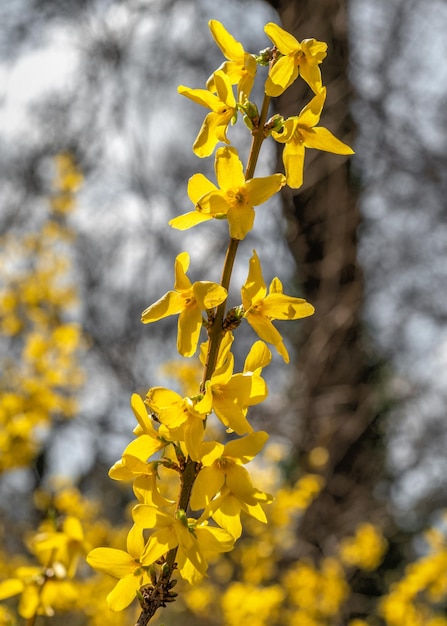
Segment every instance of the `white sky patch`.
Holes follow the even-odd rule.
[[[33,48],[18,58],[16,62],[11,65],[11,60],[0,65],[0,78],[4,91],[1,99],[0,118],[0,133],[5,139],[10,140],[16,136],[24,134],[30,121],[29,114],[29,108],[32,102],[43,98],[52,91],[70,92],[76,82],[72,79],[78,68],[79,58],[72,44],[72,35],[69,29],[61,27],[56,29],[49,29],[46,45],[39,48]]]

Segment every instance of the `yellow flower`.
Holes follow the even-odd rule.
[[[87,556],[87,561],[92,568],[119,579],[117,584],[107,597],[107,605],[113,611],[120,611],[126,608],[136,597],[136,593],[141,586],[152,583],[146,568],[141,562],[140,559],[144,549],[144,540],[141,528],[134,524],[127,537],[127,551],[111,548],[94,548]]]
[[[319,122],[326,95],[326,89],[322,88],[320,92],[302,109],[299,115],[288,118],[285,122],[283,128],[280,132],[272,132],[273,139],[281,143],[285,143],[283,154],[283,160],[288,186],[292,188],[299,188],[303,182],[303,172],[305,152],[305,148],[313,148],[333,153],[346,155],[355,153],[350,147],[338,139],[327,129],[315,125]]]
[[[76,572],[77,564],[80,553],[83,552],[84,542],[84,535],[81,523],[75,516],[67,516],[64,520],[60,530],[55,530],[53,521],[48,520],[42,523],[37,533],[33,536],[29,542],[30,549],[36,556],[42,564],[47,565],[51,562],[65,576],[73,577]]]
[[[178,547],[177,560],[178,568],[181,575],[192,584],[199,581],[205,574],[208,567],[207,554],[230,551],[234,543],[233,537],[223,529],[210,527],[203,523],[198,525],[196,520],[187,518],[183,511],[179,511],[175,516],[170,515],[148,505],[136,505],[133,510],[133,517],[136,524],[145,529],[156,529],[150,536],[141,556],[141,561],[144,565],[149,566],[165,555],[170,550]]]
[[[178,86],[178,92],[197,103],[212,110],[207,115],[197,137],[193,145],[193,150],[196,155],[201,158],[210,156],[218,142],[229,143],[226,134],[227,127],[232,119],[237,113],[236,100],[233,92],[230,78],[221,70],[214,72],[214,80],[213,84],[216,94],[209,90],[201,89],[192,89],[182,85]]]
[[[124,451],[123,456],[130,455],[140,457],[140,453],[144,455],[147,460],[153,455],[164,448],[169,442],[162,437],[154,427],[152,421],[149,416],[144,402],[138,394],[132,394],[131,399],[131,407],[138,422],[133,432],[139,437],[129,444]]]
[[[152,504],[156,506],[170,506],[174,502],[167,499],[160,493],[158,485],[158,467],[156,462],[146,462],[147,455],[143,450],[139,451],[139,456],[128,454],[126,449],[123,454],[122,458],[113,465],[109,471],[109,477],[114,480],[123,481],[133,481],[133,491],[138,500],[147,504]]]
[[[16,577],[0,582],[0,600],[21,594],[18,610],[19,615],[28,620],[37,615],[53,616],[56,611],[67,611],[76,607],[78,599],[78,592],[76,586],[73,582],[59,577],[57,569],[51,571],[53,578],[48,578],[43,567],[23,566],[16,569]]]
[[[175,277],[174,290],[168,292],[156,302],[143,311],[141,321],[145,323],[151,323],[171,315],[179,314],[178,327],[177,347],[180,354],[186,357],[192,356],[196,350],[202,323],[201,310],[212,309],[222,303],[227,298],[227,291],[221,286],[215,283],[207,281],[199,281],[192,284],[186,274],[189,264],[189,256],[188,252],[183,252],[176,257],[175,266]]]
[[[354,536],[343,539],[340,546],[340,556],[343,563],[349,566],[354,566],[367,571],[373,571],[380,565],[387,548],[387,542],[378,528],[372,524],[364,522],[358,526]]]
[[[279,96],[294,82],[299,74],[316,94],[322,89],[322,81],[319,65],[326,56],[327,44],[313,39],[305,39],[300,43],[290,34],[274,23],[268,23],[263,29],[282,55],[271,68],[266,83],[265,92],[270,96]]]
[[[209,217],[221,218],[226,216],[229,224],[230,237],[239,240],[244,239],[247,233],[252,229],[255,216],[254,207],[265,202],[285,185],[286,179],[282,174],[275,174],[270,176],[246,180],[243,171],[243,165],[238,156],[237,150],[232,147],[222,147],[217,150],[215,158],[215,173],[220,189],[216,187],[205,177],[197,175],[194,182],[194,198],[198,198],[196,202],[196,208],[200,213]],[[199,222],[192,212],[170,221],[171,226],[184,230]]]
[[[261,521],[266,522],[266,518],[260,502],[270,502],[272,497],[256,489],[252,484],[248,471],[241,466],[252,460],[263,448],[268,438],[268,434],[262,431],[250,434],[240,439],[232,441],[226,444],[219,457],[201,460],[203,467],[198,475],[194,484],[191,496],[191,507],[196,510],[206,507],[203,517],[211,515],[219,525],[226,529],[233,537],[238,538],[242,531],[240,520],[241,509]]]
[[[257,69],[257,64],[253,55],[245,51],[241,43],[237,41],[225,28],[218,20],[209,20],[209,26],[213,38],[223,54],[228,60],[219,67],[229,78],[232,84],[238,84],[238,100],[240,101],[242,97],[248,98],[253,86]],[[207,88],[214,92],[215,88],[214,74],[207,80]]]
[[[270,362],[271,354],[269,350],[263,342],[259,341],[253,345],[246,360],[243,373],[233,374],[234,356],[230,351],[232,340],[232,334],[228,332],[222,341],[215,371],[209,382],[213,398],[213,411],[223,424],[240,435],[252,432],[253,428],[247,421],[246,416],[248,407],[260,403],[266,398],[268,393],[266,383],[260,375],[262,368]]]
[[[274,278],[270,286],[268,295],[260,264],[257,254],[254,250],[250,260],[248,277],[241,291],[244,316],[260,338],[269,343],[273,344],[286,363],[289,363],[289,356],[280,333],[273,325],[271,320],[289,320],[303,318],[314,314],[314,307],[305,300],[283,294],[282,285],[278,278]]]
[[[187,452],[193,460],[199,461],[203,452],[202,442],[204,434],[204,421],[212,409],[212,397],[210,387],[207,383],[205,394],[193,397],[182,397],[174,391],[160,387],[151,388],[147,393],[146,402],[151,409],[157,416],[161,424],[159,431],[162,436],[177,441],[184,441]]]

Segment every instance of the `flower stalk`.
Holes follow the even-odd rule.
[[[250,260],[247,280],[241,287],[241,304],[231,307],[226,304],[238,248],[253,229],[257,208],[281,190],[286,183],[293,187],[301,183],[305,146],[345,154],[353,151],[325,129],[317,127],[325,97],[319,66],[325,56],[326,44],[309,39],[301,43],[274,23],[264,27],[275,47],[258,55],[250,54],[216,19],[209,22],[211,34],[226,60],[209,78],[204,89],[194,89],[181,85],[177,91],[208,110],[192,148],[199,159],[214,155],[217,185],[198,172],[189,179],[187,191],[195,209],[170,221],[171,226],[181,231],[215,219],[228,224],[229,241],[219,284],[204,280],[192,283],[187,275],[190,260],[187,251],[176,255],[174,287],[142,312],[142,322],[148,325],[168,316],[178,316],[177,348],[181,357],[192,358],[196,353],[204,326],[208,337],[200,347],[202,378],[191,395],[182,396],[176,391],[162,387],[150,387],[144,400],[135,393],[130,402],[139,425],[133,430],[136,437],[108,473],[115,480],[132,480],[138,502],[132,510],[134,524],[127,537],[127,552],[111,548],[94,548],[86,558],[92,567],[120,579],[106,599],[111,610],[122,610],[138,597],[142,611],[135,626],[146,626],[157,610],[176,599],[174,572],[194,585],[206,575],[209,557],[232,549],[242,533],[242,513],[266,524],[265,508],[273,498],[255,485],[246,466],[264,448],[269,434],[255,430],[248,417],[249,408],[266,399],[269,390],[261,372],[272,360],[269,343],[286,362],[290,359],[282,337],[272,322],[276,320],[295,320],[314,314],[313,306],[301,298],[284,294],[281,281],[276,276],[268,288],[264,282],[260,260],[255,250]],[[281,93],[301,75],[316,95],[297,117],[284,120],[277,116],[267,122],[270,100]],[[269,137],[285,145],[285,172],[258,178],[254,177],[262,144]],[[245,320],[259,337],[249,350],[242,372],[234,372],[233,331]],[[252,137],[246,168],[227,135],[229,124],[235,122],[240,111]],[[248,99],[259,67],[265,67],[269,63],[261,109]],[[176,497],[166,497],[160,470],[173,473],[178,489]],[[211,421],[235,435],[230,441],[207,428]]]

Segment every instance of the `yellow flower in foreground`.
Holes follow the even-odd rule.
[[[149,538],[141,557],[141,561],[144,565],[149,566],[165,555],[170,550],[178,547],[177,560],[178,568],[181,575],[192,584],[199,582],[205,574],[208,567],[207,555],[232,550],[234,542],[233,537],[221,528],[210,527],[205,524],[198,525],[196,520],[187,518],[181,510],[174,516],[160,511],[154,507],[145,504],[135,506],[133,510],[133,517],[136,524],[145,529],[155,529]]]
[[[203,158],[211,155],[218,142],[229,143],[226,134],[227,127],[232,119],[237,113],[236,100],[233,92],[230,78],[221,70],[214,72],[214,80],[213,84],[216,94],[209,90],[203,89],[192,89],[182,85],[178,86],[178,93],[187,97],[197,103],[212,110],[207,115],[197,137],[193,145],[193,151],[199,157]]]
[[[327,44],[313,39],[306,39],[299,43],[296,38],[274,23],[268,23],[263,29],[283,56],[279,58],[270,70],[265,89],[267,95],[276,97],[283,93],[296,79],[299,74],[316,94],[323,87],[319,65],[326,56]]]
[[[129,533],[127,539],[127,551],[111,548],[94,548],[87,556],[87,561],[92,568],[115,577],[119,580],[115,587],[107,596],[107,606],[114,611],[120,611],[126,608],[136,597],[136,593],[141,586],[152,583],[146,568],[140,563],[140,556],[144,549],[144,540],[142,530],[134,524]]]
[[[257,64],[253,55],[245,51],[241,43],[236,40],[225,28],[218,20],[209,20],[209,26],[213,38],[223,54],[228,60],[219,67],[229,78],[232,84],[238,84],[238,99],[240,100],[242,94],[248,99],[254,83],[257,69]],[[211,91],[215,91],[214,75],[208,79],[207,86]]]
[[[232,441],[226,444],[219,457],[214,459],[210,456],[209,460],[202,460],[203,467],[196,479],[193,488],[191,498],[191,507],[196,510],[206,507],[204,516],[212,516],[216,522],[228,531],[233,537],[238,538],[242,531],[240,517],[241,509],[261,521],[266,522],[266,518],[260,502],[270,502],[272,497],[256,489],[252,484],[249,473],[242,465],[252,460],[263,448],[268,438],[268,434],[262,431],[250,434],[240,439]]]
[[[281,281],[275,277],[270,286],[268,295],[257,253],[254,250],[250,260],[248,277],[241,291],[244,316],[260,338],[269,343],[273,344],[286,363],[289,363],[289,356],[280,333],[273,325],[271,320],[289,320],[303,318],[314,314],[314,307],[305,300],[283,294]]]
[[[187,452],[192,459],[196,461],[200,460],[203,450],[202,442],[204,434],[204,421],[211,411],[212,407],[211,385],[207,384],[205,394],[193,397],[182,397],[174,391],[160,387],[151,388],[147,393],[146,402],[151,409],[157,416],[161,424],[159,431],[162,436],[171,440],[184,441]]]
[[[245,180],[243,165],[238,156],[237,150],[232,147],[223,147],[216,150],[215,163],[215,173],[220,189],[216,188],[209,180],[202,176],[196,175],[194,182],[194,198],[198,198],[196,202],[197,211],[204,215],[218,218],[227,217],[229,225],[230,237],[239,240],[244,239],[247,233],[252,229],[255,216],[254,207],[265,202],[285,185],[286,179],[282,174],[275,174],[270,176]],[[180,229],[185,229],[195,225],[198,221],[193,212],[171,220],[170,225]]]
[[[327,129],[315,125],[319,122],[326,95],[326,88],[323,89],[303,108],[298,116],[291,117],[286,120],[281,132],[272,132],[273,139],[281,143],[285,143],[283,154],[283,161],[286,173],[288,187],[299,188],[303,182],[303,175],[305,148],[313,148],[337,154],[349,155],[355,153],[350,147],[338,139]]]
[[[252,432],[253,428],[246,419],[248,407],[260,403],[266,398],[268,393],[267,386],[261,375],[262,368],[269,364],[271,357],[271,352],[263,342],[257,341],[252,347],[246,360],[243,373],[233,374],[234,362],[234,357],[230,350],[233,338],[231,333],[227,333],[222,341],[215,370],[209,382],[213,398],[213,411],[223,424],[240,435]]]
[[[192,356],[196,350],[202,323],[202,311],[216,307],[226,299],[227,291],[221,286],[215,283],[207,281],[199,281],[192,284],[186,274],[190,260],[188,252],[183,252],[176,257],[175,266],[175,277],[174,290],[168,292],[156,302],[143,311],[141,319],[142,323],[151,323],[171,315],[179,314],[178,327],[177,347],[180,354],[186,357]]]

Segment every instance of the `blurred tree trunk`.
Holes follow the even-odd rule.
[[[384,507],[373,495],[381,475],[384,447],[377,407],[376,386],[372,384],[377,368],[365,341],[361,320],[363,300],[363,278],[357,259],[357,231],[360,221],[357,191],[351,178],[349,158],[312,150],[306,153],[304,184],[300,190],[287,190],[283,196],[285,214],[288,222],[288,243],[298,266],[299,292],[315,306],[316,314],[302,322],[297,340],[298,361],[297,384],[292,391],[292,406],[297,407],[296,432],[290,435],[294,437],[299,471],[319,471],[325,478],[327,485],[303,518],[300,534],[309,552],[326,552],[336,540],[352,532],[359,522],[370,521],[383,525],[386,518]],[[328,43],[328,54],[322,65],[323,84],[327,86],[327,99],[320,124],[328,128],[339,138],[352,145],[354,128],[349,112],[351,88],[348,78],[348,43],[347,4],[346,0],[280,0],[271,4],[277,9],[283,27],[299,40],[313,37]],[[278,111],[285,116],[296,115],[313,95],[302,80],[298,82],[278,100]],[[326,450],[328,454],[327,464],[318,466]]]

